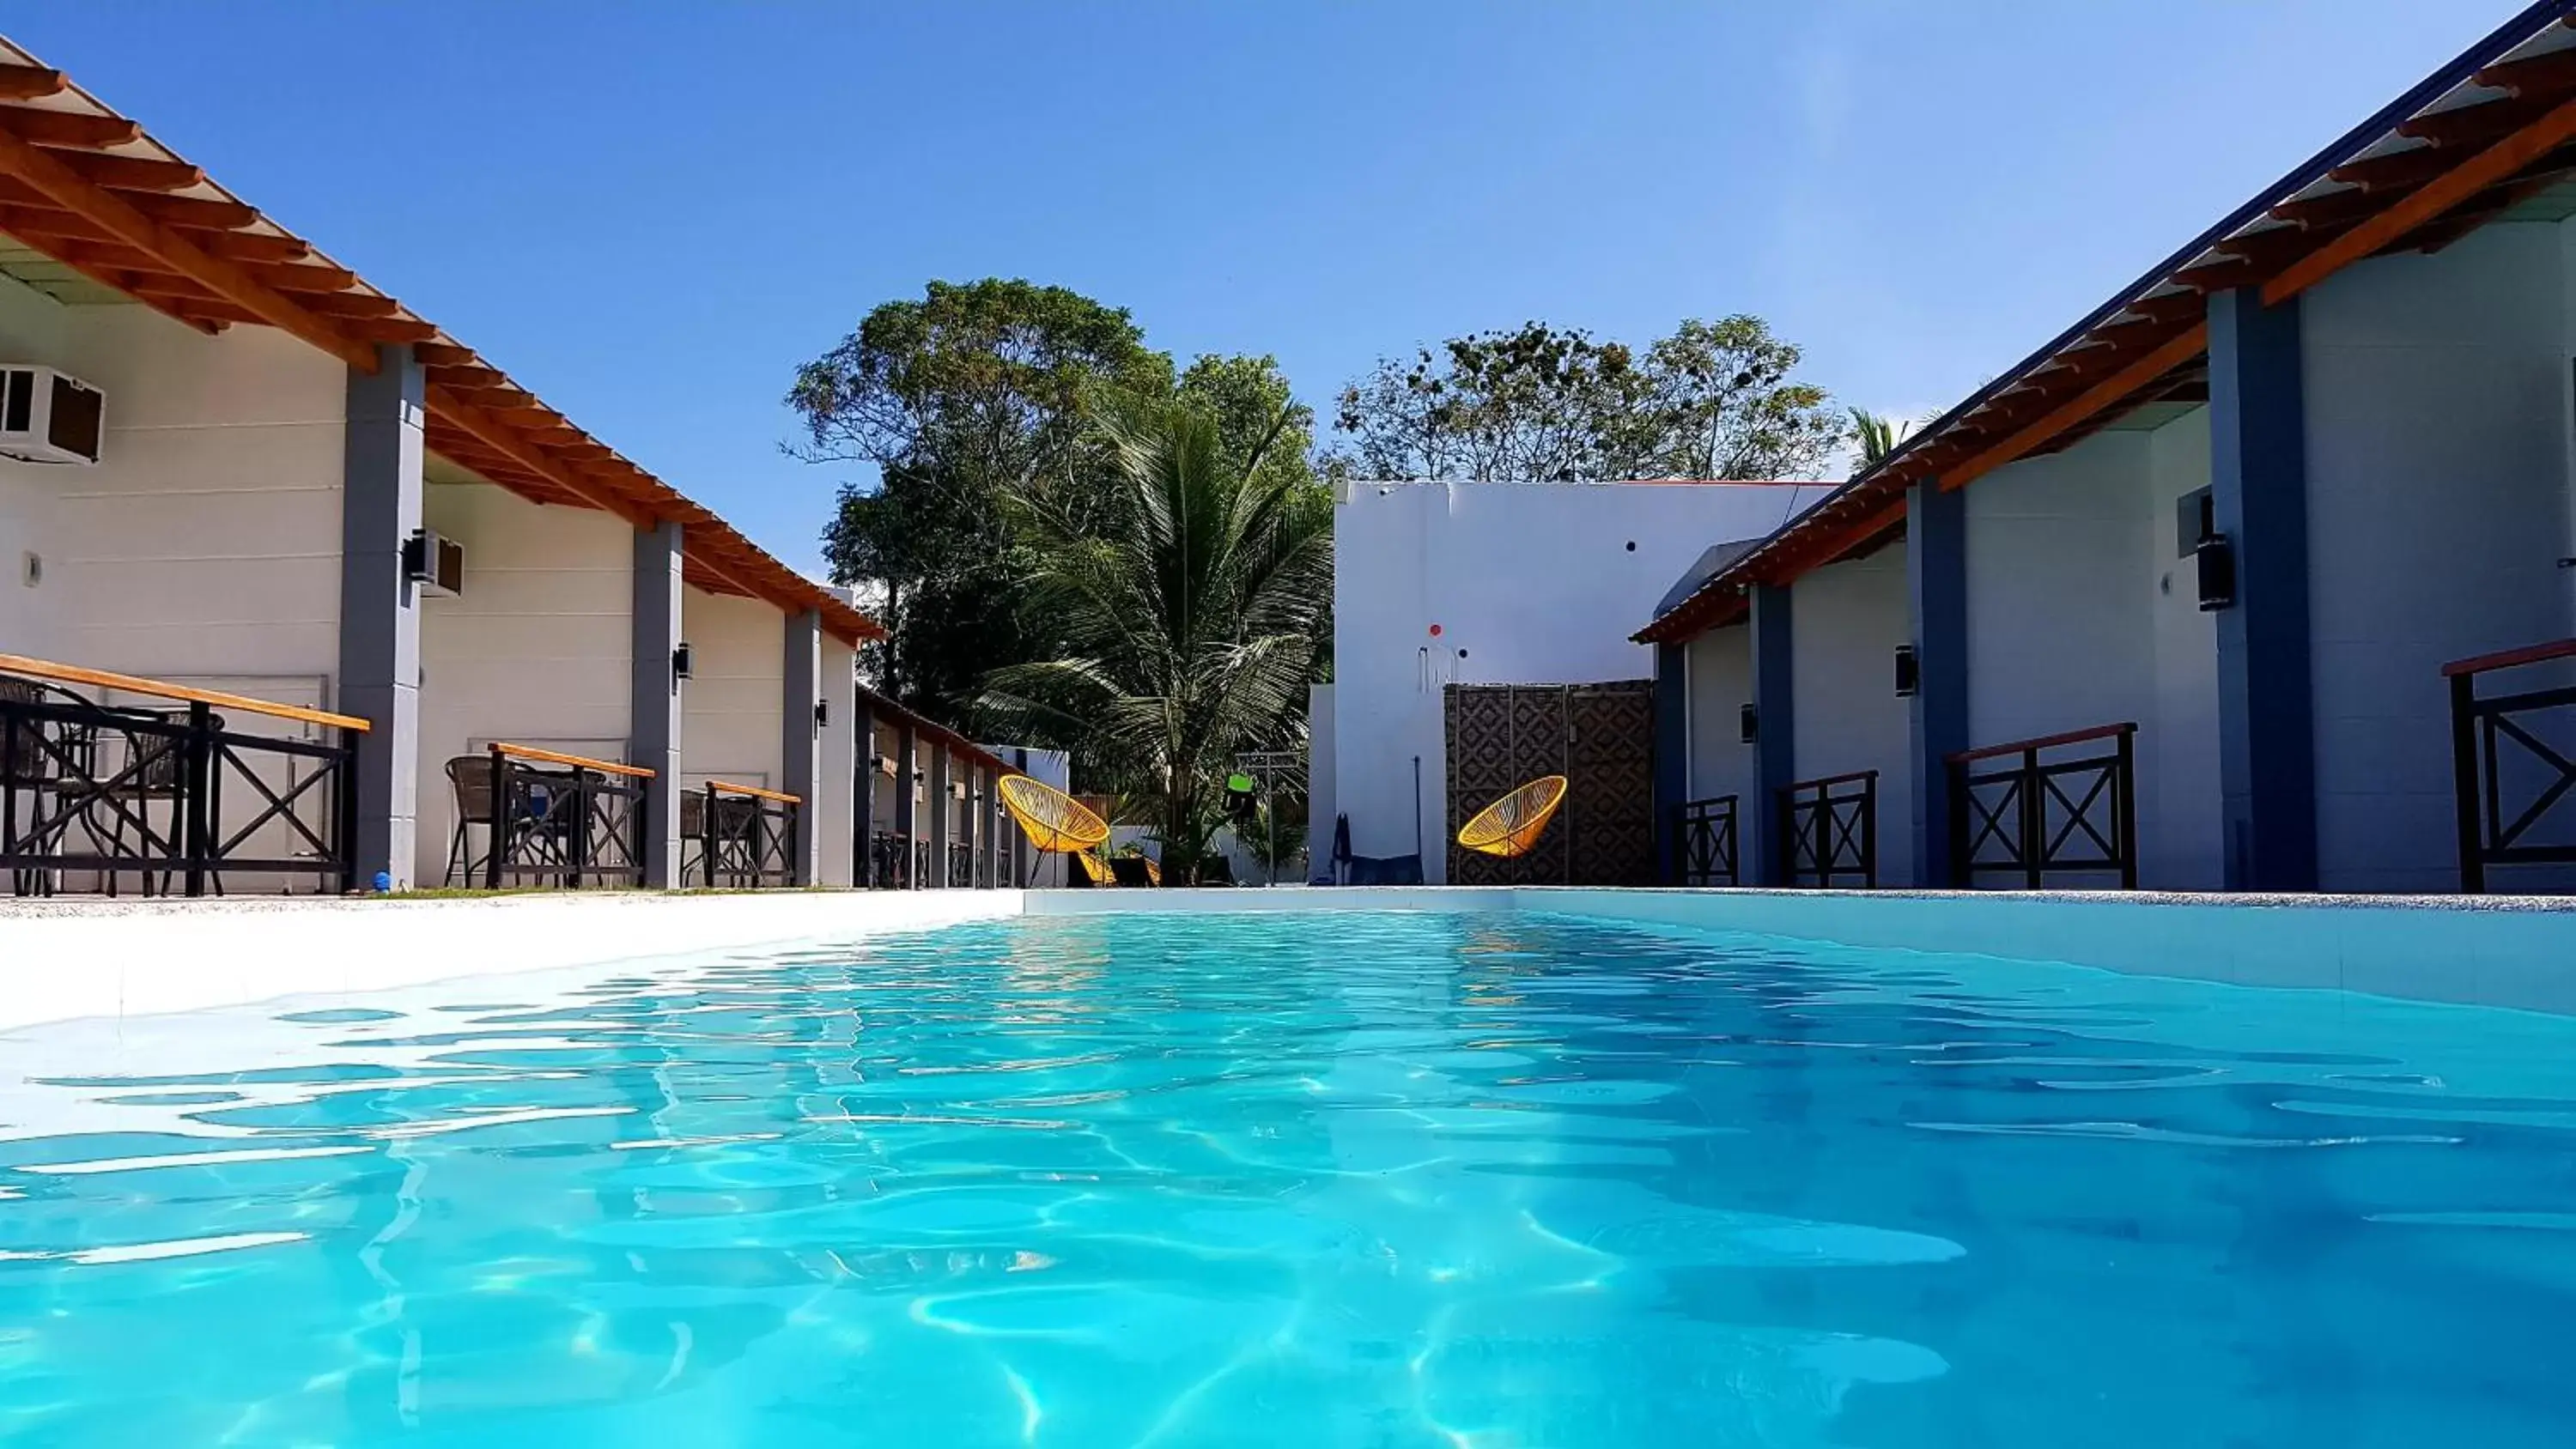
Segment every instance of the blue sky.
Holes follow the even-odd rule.
[[[1270,352],[1318,407],[1378,357],[1461,332],[1537,319],[1643,342],[1684,316],[1754,311],[1808,350],[1807,375],[1851,403],[1918,416],[1954,402],[2518,8],[2512,0],[1812,0],[1797,3],[1009,4],[347,3],[91,4],[14,7],[0,26],[244,195],[483,352],[577,421],[808,570],[839,474],[780,456],[794,419],[778,402],[797,363],[832,345],[871,306],[936,278],[1025,275],[1132,308],[1154,345],[1175,352]]]

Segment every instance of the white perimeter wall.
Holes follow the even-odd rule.
[[[0,351],[9,360],[54,364],[107,394],[101,463],[94,467],[0,464],[0,647],[98,668],[228,688],[299,704],[327,703],[335,693],[346,371],[341,363],[274,329],[242,326],[211,337],[138,305],[62,306],[14,281],[0,278]],[[45,583],[33,590],[21,583],[24,554],[32,549],[44,556]]]
[[[1913,883],[1911,732],[1910,702],[1895,693],[1895,648],[1911,638],[1906,552],[1901,544],[1808,573],[1792,586],[1791,629],[1794,779],[1806,780],[1870,769],[1879,770],[1876,827],[1880,882],[1886,886]],[[1751,748],[1734,746],[1750,760]]]
[[[1335,508],[1335,807],[1350,817],[1354,852],[1366,856],[1402,855],[1416,849],[1413,757],[1422,759],[1419,827],[1427,882],[1445,880],[1442,805],[1445,794],[1443,688],[1450,683],[1576,683],[1653,677],[1652,650],[1628,641],[1676,579],[1710,544],[1765,535],[1828,490],[1775,484],[1578,484],[1356,483]]]
[[[1333,830],[1338,809],[1336,790],[1338,759],[1334,729],[1335,685],[1327,683],[1309,686],[1308,852],[1308,880],[1322,880],[1330,877]]]
[[[2575,573],[2557,566],[2571,550],[2568,482],[2570,355],[2576,355],[2576,320],[2567,283],[2576,232],[2561,224],[2490,225],[2437,254],[2364,261],[2309,291],[2302,304],[2321,886],[2344,891],[2447,890],[2457,885],[2444,662],[2576,633]],[[2490,688],[2567,681],[2529,670]]]
[[[2181,889],[2216,885],[2222,863],[2219,840],[2214,625],[2196,611],[2196,573],[2175,555],[2175,499],[2207,479],[2205,412],[2198,410],[2154,430],[2105,430],[2061,453],[2001,467],[1966,489],[1970,743],[1980,746],[2121,722],[2139,724],[2137,771],[2142,886]]]
[[[626,521],[602,511],[542,506],[489,484],[437,484],[425,489],[424,526],[464,546],[464,584],[457,598],[426,598],[422,607],[418,877],[425,885],[444,881],[454,821],[453,794],[444,769],[450,759],[505,741],[620,761],[628,759],[631,699],[632,529]]]
[[[691,786],[712,779],[781,789],[781,714],[784,677],[784,615],[773,605],[757,600],[711,594],[684,586],[683,636],[692,651],[692,677],[683,687],[683,778]]]

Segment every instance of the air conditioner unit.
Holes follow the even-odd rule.
[[[30,463],[91,465],[99,461],[103,428],[104,396],[99,390],[47,366],[27,364],[0,364],[0,456]]]
[[[460,543],[427,530],[418,530],[406,541],[403,558],[406,577],[427,597],[458,597],[461,593],[465,551]]]

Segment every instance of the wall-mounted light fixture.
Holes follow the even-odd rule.
[[[2197,567],[2199,608],[2206,613],[2232,608],[2236,604],[2237,572],[2231,540],[2223,534],[2213,534],[2201,540],[2194,552]]]
[[[674,647],[671,657],[671,673],[674,681],[684,681],[692,678],[693,668],[693,659],[691,646],[684,640]]]
[[[814,707],[814,718],[816,726],[820,728],[828,726],[828,700],[818,698]]]
[[[1741,706],[1739,717],[1741,742],[1745,744],[1753,744],[1758,742],[1758,711],[1756,705],[1749,702]]]
[[[1897,645],[1895,652],[1895,691],[1898,697],[1912,697],[1918,694],[1920,685],[1919,663],[1915,647],[1911,643]]]

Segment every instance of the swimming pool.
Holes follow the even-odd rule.
[[[11,1034],[0,1062],[34,1073],[0,1095],[0,1435],[10,1442],[1107,1445],[2563,1445],[2576,1410],[2558,1339],[2576,1309],[2576,1019],[1527,915],[1320,913],[1026,918],[766,955],[392,991],[325,1011],[279,1006]]]

